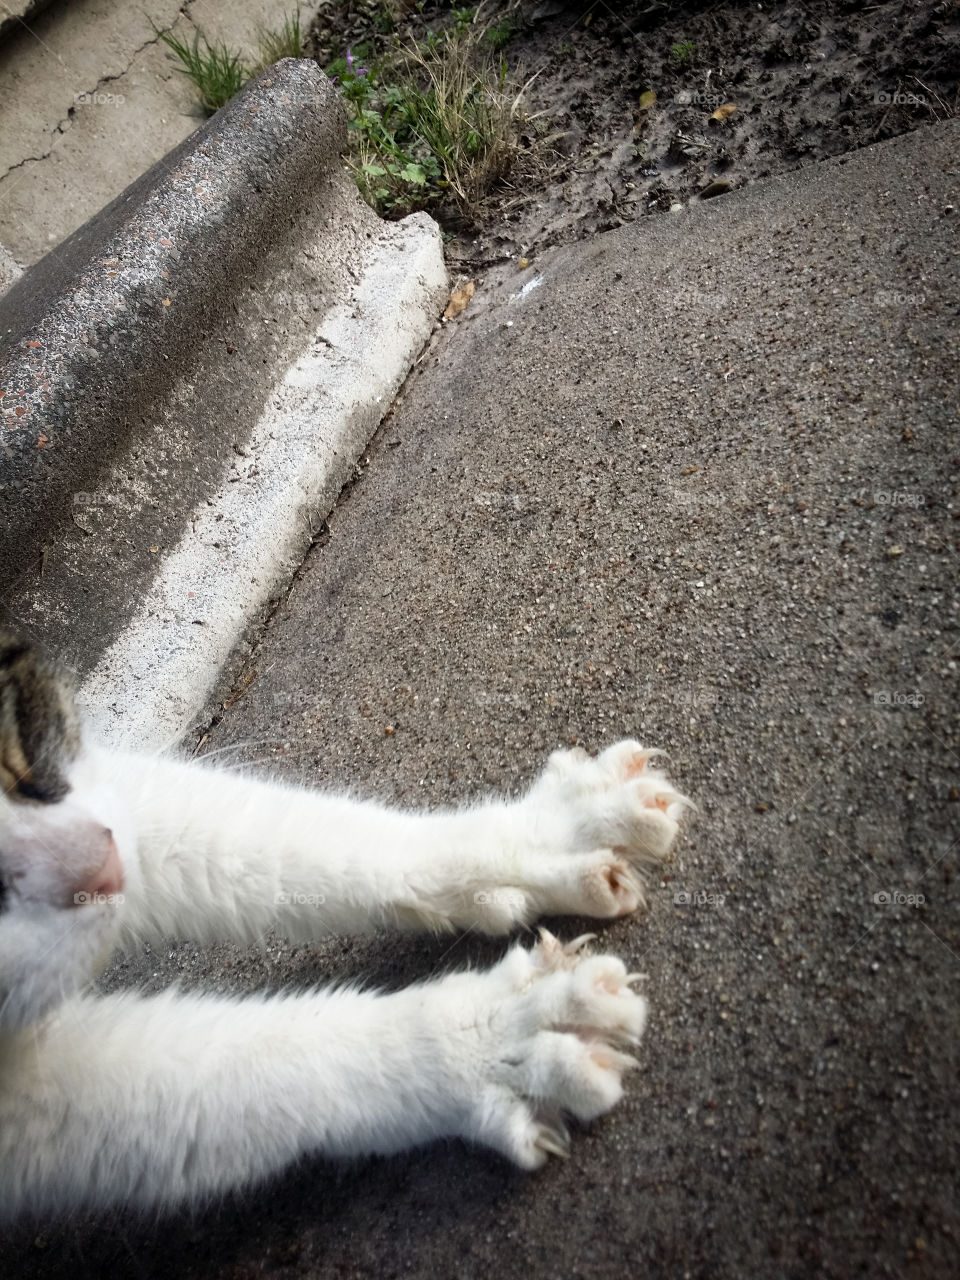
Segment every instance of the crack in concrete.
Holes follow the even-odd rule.
[[[10,166],[0,177],[1,184],[8,176],[30,163],[39,162],[47,158],[55,148],[55,144],[48,151],[38,156],[28,156]],[[65,131],[64,124],[69,122],[69,118],[64,118],[64,120],[58,121],[54,127],[51,135],[58,134],[62,135]]]
[[[75,98],[95,95],[100,86],[113,82],[128,74],[141,54],[148,48],[158,43],[162,36],[172,31],[182,17],[192,22],[189,9],[194,0],[188,0],[178,11],[176,20],[168,27],[156,31],[153,37],[146,41],[134,50],[125,66],[117,73],[100,77],[92,90],[77,91]],[[39,163],[47,159],[57,147],[59,138],[63,137],[73,123],[73,118],[76,108],[76,100],[74,106],[69,109],[68,114],[56,123],[51,132],[51,138],[55,139],[49,149],[41,155],[26,157],[8,168],[0,177],[0,189],[5,180],[13,173],[31,163]]]

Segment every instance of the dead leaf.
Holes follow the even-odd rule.
[[[470,280],[460,288],[452,292],[447,306],[444,312],[444,318],[449,320],[454,318],[464,311],[475,293],[475,280]]]
[[[530,264],[530,260],[525,257],[520,257],[518,260],[518,267],[520,270],[524,270],[528,268]]]
[[[736,104],[732,103],[727,103],[722,105],[709,116],[709,123],[713,125],[722,123],[728,119],[737,109]]]
[[[694,474],[700,470],[698,464],[681,469],[680,475],[686,476]]]
[[[733,185],[732,181],[727,179],[716,179],[708,184],[699,194],[701,199],[711,199],[732,190]]]
[[[888,558],[896,558],[900,556],[904,553],[904,548],[899,545],[894,545],[887,548],[885,553]]]
[[[653,107],[656,102],[656,93],[652,90],[648,90],[640,95],[638,105],[639,111],[647,111]]]

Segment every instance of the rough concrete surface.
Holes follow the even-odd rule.
[[[0,243],[0,294],[7,290],[22,274],[22,269],[9,252]]]
[[[260,76],[204,127],[31,270],[0,299],[0,361],[3,377],[0,489],[6,508],[0,535],[0,584],[8,617],[55,649],[83,678],[91,674],[95,700],[105,716],[136,723],[140,743],[176,738],[202,704],[241,630],[288,580],[435,323],[447,291],[438,230],[425,216],[385,225],[360,199],[340,160],[346,123],[338,95],[312,61],[287,59]]]
[[[30,265],[86,221],[204,122],[198,94],[156,32],[168,31],[189,44],[199,30],[212,41],[224,39],[250,59],[256,56],[258,29],[278,26],[292,9],[287,0],[232,0],[228,6],[209,0],[146,0],[133,6],[121,0],[64,0],[11,26],[0,46],[0,81],[5,87],[0,103],[0,240],[23,265]]]
[[[956,892],[958,791],[956,525],[960,447],[953,335],[960,280],[954,249],[959,128],[952,123],[546,255],[528,270],[487,279],[465,316],[444,331],[370,449],[363,478],[347,492],[270,628],[205,750],[312,784],[341,784],[406,805],[449,803],[494,788],[518,792],[555,746],[579,741],[594,750],[626,734],[669,749],[676,778],[701,806],[646,914],[602,929],[604,944],[649,976],[651,1019],[626,1101],[577,1137],[571,1158],[530,1177],[460,1143],[337,1170],[318,1161],[213,1213],[145,1228],[124,1218],[23,1232],[0,1248],[7,1275],[666,1277],[955,1277],[958,1271],[955,1011],[960,955]],[[318,946],[201,952],[186,942],[117,966],[106,982],[204,984],[222,990],[364,975],[388,986],[500,953],[501,946],[471,938],[334,939]],[[582,922],[553,922],[569,938]]]

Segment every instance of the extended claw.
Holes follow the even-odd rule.
[[[605,1070],[614,1070],[622,1074],[636,1069],[640,1064],[635,1058],[616,1049],[606,1043],[599,1043],[589,1050],[590,1056],[595,1064]],[[637,1037],[623,1036],[622,1039],[634,1044],[638,1043]]]
[[[564,1159],[569,1158],[569,1135],[544,1125],[535,1141],[537,1147],[549,1153]]]
[[[580,952],[590,942],[596,939],[597,935],[594,933],[586,933],[565,944],[564,949],[565,954],[570,955],[574,955]]]
[[[654,748],[644,748],[638,751],[634,752],[629,762],[626,766],[625,774],[628,779],[635,777],[645,770],[650,761],[668,757],[668,753],[662,749]]]
[[[538,929],[540,940],[540,950],[541,954],[544,959],[555,956],[563,950],[562,945],[557,937],[544,927],[542,926]]]

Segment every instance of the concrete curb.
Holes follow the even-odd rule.
[[[149,747],[180,736],[201,710],[237,640],[279,583],[289,579],[303,558],[317,524],[329,510],[409,370],[411,357],[430,336],[439,257],[433,223],[425,217],[409,219],[380,244],[353,292],[352,303],[333,308],[317,331],[316,345],[290,367],[249,439],[241,466],[223,482],[167,557],[133,620],[84,684],[81,696],[102,737],[124,745]]]
[[[112,738],[152,745],[181,733],[202,705],[242,629],[288,579],[431,330],[448,289],[438,230],[426,216],[386,225],[361,202],[341,163],[346,123],[338,96],[313,63],[287,59],[259,77],[223,111],[23,277],[0,299],[3,441],[0,484],[5,516],[0,536],[0,582],[7,613],[15,624],[41,638],[80,674],[86,700],[114,708],[103,729]]]
[[[22,267],[2,244],[0,244],[0,294],[6,291],[20,278],[23,273]]]

